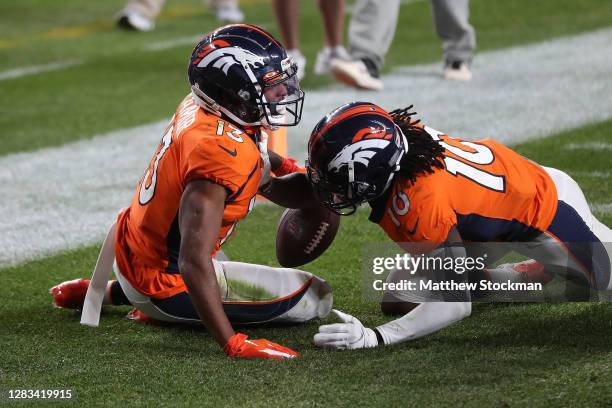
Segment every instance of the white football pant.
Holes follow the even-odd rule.
[[[326,281],[308,272],[287,268],[277,268],[266,266],[212,259],[222,297],[223,307],[232,323],[243,324],[268,323],[270,322],[289,323],[305,322],[314,318],[323,318],[330,312],[333,302],[332,289]],[[153,319],[167,322],[200,324],[200,320],[195,313],[192,305],[184,305],[190,309],[185,313],[172,313],[163,307],[164,300],[151,299],[137,291],[122,275],[115,262],[114,272],[125,294],[134,307]],[[185,301],[189,302],[184,293]]]

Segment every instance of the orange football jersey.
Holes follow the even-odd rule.
[[[168,297],[185,290],[178,268],[180,233],[178,225],[178,214],[181,197],[188,182],[197,179],[207,179],[226,187],[228,194],[215,251],[226,241],[233,232],[237,222],[248,214],[253,208],[264,164],[258,145],[247,132],[197,106],[188,95],[179,106],[154,154],[149,166],[138,185],[130,206],[118,216],[115,250],[118,267],[131,284],[145,295],[160,298]]]
[[[440,243],[445,241],[451,228],[455,225],[464,240],[478,242],[501,241],[527,241],[548,228],[554,217],[557,207],[557,192],[552,180],[542,167],[518,154],[502,144],[489,139],[470,142],[450,137],[425,126],[425,130],[445,148],[443,169],[437,169],[431,174],[419,175],[414,183],[398,175],[389,192],[372,204],[373,209],[369,220],[379,223],[390,238],[397,242],[417,242]]]

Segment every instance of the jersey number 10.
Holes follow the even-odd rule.
[[[471,142],[461,141],[458,144],[470,150],[465,150],[460,147],[447,143],[440,138],[445,135],[443,133],[426,126],[425,129],[431,136],[435,140],[448,151],[466,161],[467,162],[446,156],[444,160],[447,171],[455,176],[460,175],[465,177],[486,188],[500,192],[505,192],[505,177],[487,172],[473,165],[488,165],[493,163],[495,159],[493,152],[487,146]]]

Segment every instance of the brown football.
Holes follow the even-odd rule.
[[[283,267],[297,267],[315,260],[331,245],[339,228],[339,216],[326,208],[319,206],[315,208],[303,209],[288,209],[284,211],[279,221],[276,238],[276,253],[278,261]]]

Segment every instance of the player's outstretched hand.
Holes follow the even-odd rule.
[[[314,342],[316,346],[344,350],[346,349],[351,350],[355,349],[376,347],[379,344],[375,333],[372,329],[364,327],[362,323],[356,318],[346,313],[333,309],[332,312],[343,322],[320,326],[319,331],[314,337]]]
[[[224,348],[225,353],[230,357],[247,358],[279,359],[286,358],[292,358],[299,357],[298,353],[288,348],[264,339],[249,340],[247,335],[241,333],[237,333],[230,337]]]

